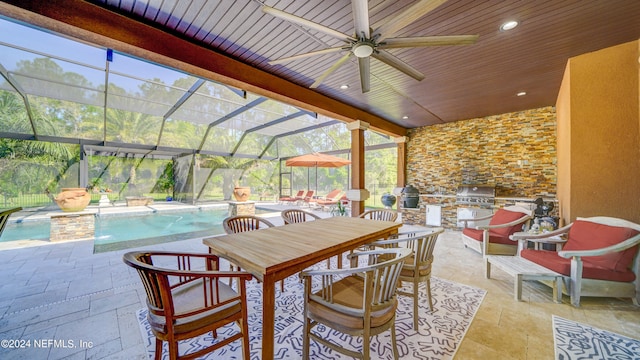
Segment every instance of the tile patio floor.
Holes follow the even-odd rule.
[[[31,348],[15,349],[0,347],[0,359],[147,359],[146,353],[134,313],[145,306],[144,292],[136,273],[123,264],[121,257],[126,250],[93,254],[93,241],[76,241],[12,249],[0,249],[0,326],[0,340],[31,340]],[[435,249],[434,276],[485,289],[488,293],[456,355],[456,359],[553,359],[553,340],[551,326],[551,315],[556,315],[635,338],[640,338],[640,309],[632,305],[630,299],[583,299],[583,306],[579,309],[570,307],[568,297],[563,297],[563,304],[552,303],[551,289],[535,282],[526,282],[523,288],[523,302],[513,301],[513,279],[496,268],[492,273],[492,279],[486,280],[481,256],[463,247],[458,231],[447,231],[440,239]],[[147,247],[158,249],[201,252],[207,251],[199,238]],[[281,225],[278,216],[268,218]],[[34,346],[37,339],[40,343],[38,349]],[[58,343],[47,343],[48,338]]]

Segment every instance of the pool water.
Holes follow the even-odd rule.
[[[168,242],[215,235],[224,233],[222,226],[222,220],[228,216],[228,210],[224,208],[211,210],[170,212],[160,212],[149,214],[132,215],[96,216],[95,229],[94,252],[101,252]],[[8,223],[0,239],[0,242],[4,242],[20,240],[39,240],[48,241],[50,232],[50,223],[46,221],[28,222],[18,223]]]

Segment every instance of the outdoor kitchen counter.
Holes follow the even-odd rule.
[[[462,205],[456,203],[456,195],[452,194],[441,194],[423,193],[419,195],[420,200],[417,208],[400,208],[402,215],[403,221],[409,224],[413,224],[426,225],[426,207],[429,205],[441,206],[441,225],[446,229],[460,230],[457,224],[457,209],[462,206],[465,207],[476,207],[473,205]],[[536,198],[513,195],[495,197],[495,201],[493,205],[489,206],[484,205],[484,208],[488,208],[496,209],[521,203],[528,203],[533,204]],[[553,216],[557,216],[557,198],[543,196],[542,198],[546,202],[552,201],[556,203]]]

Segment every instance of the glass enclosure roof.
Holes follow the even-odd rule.
[[[235,88],[152,63],[109,49],[76,41],[0,17],[0,135],[4,137],[78,143],[95,148],[122,153],[170,156],[196,152],[206,154],[266,159],[284,158],[311,152],[347,152],[350,148],[350,133],[342,122]],[[396,146],[387,136],[368,131],[365,138],[368,144],[375,147]],[[2,108],[12,103],[14,108],[10,112]]]

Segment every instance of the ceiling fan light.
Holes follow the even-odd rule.
[[[352,51],[355,56],[359,58],[365,58],[369,56],[373,53],[374,49],[373,48],[370,44],[366,43],[361,43],[353,46]]]

